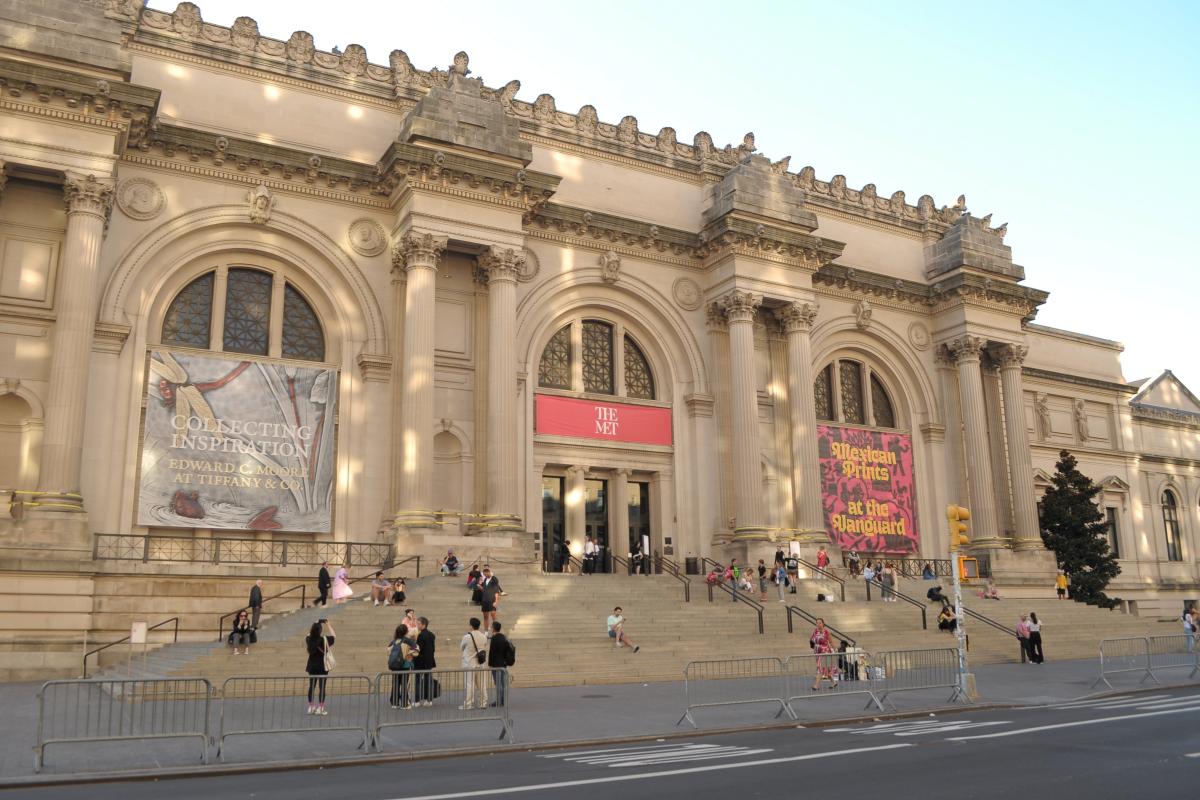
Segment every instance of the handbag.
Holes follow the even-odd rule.
[[[326,672],[331,672],[336,666],[336,660],[331,651],[328,642],[328,638],[323,636],[322,641],[324,649],[323,660],[323,665]]]
[[[481,665],[485,663],[487,659],[487,651],[478,647],[474,634],[472,634],[472,643],[477,649],[475,655],[476,662]]]

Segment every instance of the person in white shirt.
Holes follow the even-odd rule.
[[[1035,664],[1040,664],[1044,662],[1044,655],[1042,649],[1042,637],[1040,631],[1040,622],[1035,612],[1030,612],[1028,624],[1029,634],[1029,645],[1028,643],[1030,661]]]
[[[486,685],[487,671],[485,666],[488,647],[487,637],[480,629],[481,621],[474,617],[469,620],[470,628],[460,641],[461,665],[464,670],[471,670],[464,677],[465,699],[459,710],[468,710],[473,707],[486,708],[488,703],[488,695]],[[484,653],[484,661],[479,661],[478,652]]]
[[[598,553],[598,546],[591,536],[587,534],[584,545],[583,568],[583,574],[592,574],[595,570],[595,563]]]
[[[633,647],[633,652],[637,653],[641,647],[633,643],[623,631],[623,625],[625,621],[620,607],[616,607],[613,612],[607,619],[607,628],[609,638],[613,639],[616,647],[628,646]]]

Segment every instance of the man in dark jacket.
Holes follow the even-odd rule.
[[[416,640],[419,651],[413,662],[414,670],[431,670],[436,668],[435,652],[436,642],[436,635],[428,629],[428,619],[423,616],[418,618],[418,632]],[[415,696],[414,705],[431,706],[435,697],[432,674],[421,674],[416,676]]]
[[[332,583],[328,568],[328,562],[323,562],[318,575],[318,583],[319,597],[315,604],[319,604],[323,607],[327,605],[328,594]]]
[[[487,664],[491,672],[496,691],[496,700],[490,705],[504,707],[507,703],[507,676],[506,668],[511,666],[512,656],[511,646],[506,637],[501,633],[502,623],[494,620],[489,638],[489,643]]]
[[[263,581],[259,578],[251,589],[248,604],[251,609],[252,613],[251,627],[255,629],[259,627],[260,616],[263,604],[263,596],[262,591]]]

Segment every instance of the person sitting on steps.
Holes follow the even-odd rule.
[[[636,645],[624,632],[623,627],[625,620],[623,616],[621,607],[615,607],[611,616],[607,618],[607,629],[609,638],[614,640],[614,647],[618,647],[628,646],[633,648],[633,652],[636,653],[640,650],[640,646]]]

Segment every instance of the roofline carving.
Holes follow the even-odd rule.
[[[387,66],[369,62],[365,48],[352,43],[339,53],[316,50],[312,34],[297,30],[286,41],[261,35],[253,17],[239,16],[229,28],[204,22],[198,7],[190,2],[180,3],[173,13],[143,7],[142,0],[91,0],[106,5],[108,16],[128,22],[135,39],[146,44],[189,52],[216,60],[250,65],[258,69],[398,100],[405,107],[435,86],[448,84],[453,69],[417,69],[403,50],[392,50]],[[700,130],[689,144],[680,141],[674,128],[664,127],[656,135],[639,130],[636,118],[627,114],[616,124],[601,121],[594,106],[586,105],[574,113],[559,110],[553,95],[542,93],[532,102],[516,99],[522,83],[513,79],[498,88],[483,87],[483,96],[498,102],[521,121],[522,129],[545,137],[634,158],[714,181],[757,151],[754,134],[747,133],[740,144],[717,147],[708,133]],[[894,225],[937,238],[967,210],[964,195],[952,205],[937,207],[932,197],[925,194],[912,206],[902,190],[885,197],[878,195],[874,184],[851,190],[841,174],[824,181],[817,179],[812,166],[790,173],[790,155],[771,164],[777,172],[788,175],[817,208],[824,207],[866,219]],[[1008,225],[990,227],[990,215],[983,218],[989,230],[1004,234]]]
[[[1181,424],[1191,427],[1200,428],[1200,413],[1191,412],[1180,409],[1175,409],[1138,402],[1131,401],[1130,405],[1135,417]]]
[[[1022,370],[1022,375],[1026,377],[1076,385],[1097,389],[1132,395],[1137,392],[1137,388],[1131,385],[1064,373],[1025,366]]]

